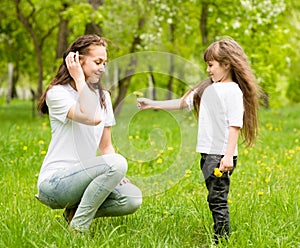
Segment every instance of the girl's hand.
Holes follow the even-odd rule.
[[[137,98],[137,106],[140,110],[147,109],[151,109],[154,107],[152,106],[151,106],[153,101],[151,99],[143,98]]]
[[[65,60],[68,70],[71,76],[74,80],[76,82],[80,82],[85,81],[85,77],[79,59],[79,54],[78,52],[74,53],[75,52],[70,52],[67,56]]]
[[[233,157],[231,156],[226,156],[226,155],[221,159],[220,164],[219,170],[222,172],[224,172],[231,171],[233,168]]]

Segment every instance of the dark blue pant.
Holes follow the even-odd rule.
[[[208,194],[207,201],[208,201],[210,210],[212,214],[214,222],[214,237],[217,244],[218,242],[218,237],[228,237],[230,230],[230,220],[228,204],[228,196],[230,184],[230,176],[233,171],[228,172],[224,173],[221,177],[216,177],[214,174],[214,168],[220,167],[220,162],[223,156],[224,155],[201,154],[201,159],[200,163],[201,167],[205,180],[206,186],[208,190]],[[233,159],[234,169],[236,166],[237,158],[236,155]]]

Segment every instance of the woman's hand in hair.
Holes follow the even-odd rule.
[[[79,60],[79,54],[78,52],[74,53],[75,52],[70,52],[67,56],[65,60],[68,70],[72,78],[74,79],[75,83],[84,82],[85,80],[85,78],[84,73]]]

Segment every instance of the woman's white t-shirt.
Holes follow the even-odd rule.
[[[233,126],[242,128],[243,124],[243,115],[244,111],[243,100],[243,94],[237,83],[231,82],[222,83],[218,82],[219,83],[213,83],[204,90],[200,104],[199,112],[197,146],[195,151],[202,153],[224,155],[226,151],[228,141],[229,127]],[[193,106],[193,98],[194,92],[191,92],[185,100],[190,110]],[[236,146],[234,155],[238,154],[237,146]]]
[[[79,99],[78,92],[73,89],[70,85],[56,85],[47,91],[46,101],[49,111],[49,116],[52,133],[52,137],[44,160],[39,174],[38,185],[46,178],[50,177],[55,171],[71,166],[81,161],[87,160],[96,156],[97,149],[99,145],[102,136],[103,130],[105,126],[111,126],[116,125],[111,102],[110,95],[107,91],[104,91],[106,104],[106,110],[101,109],[101,123],[96,126],[85,125],[67,118],[67,115],[70,109]]]

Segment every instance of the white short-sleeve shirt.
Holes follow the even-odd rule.
[[[70,85],[57,85],[48,90],[46,98],[46,102],[49,109],[49,116],[52,133],[52,135],[48,150],[42,165],[38,180],[38,184],[51,175],[57,170],[71,166],[81,161],[95,157],[102,136],[103,130],[105,126],[111,126],[115,125],[115,122],[110,95],[107,91],[104,91],[106,104],[106,110],[102,109],[101,112],[101,123],[96,126],[85,125],[67,118],[67,115],[70,109],[79,99],[78,92],[73,89]]]
[[[244,111],[243,100],[243,94],[237,83],[231,82],[221,83],[214,83],[207,87],[204,91],[201,99],[199,111],[197,144],[196,151],[201,153],[225,155],[228,141],[229,129],[230,126],[234,126],[242,128],[243,124],[243,115]],[[186,99],[188,109],[192,109],[194,91],[190,93]],[[236,146],[234,155],[238,154],[237,146]]]

